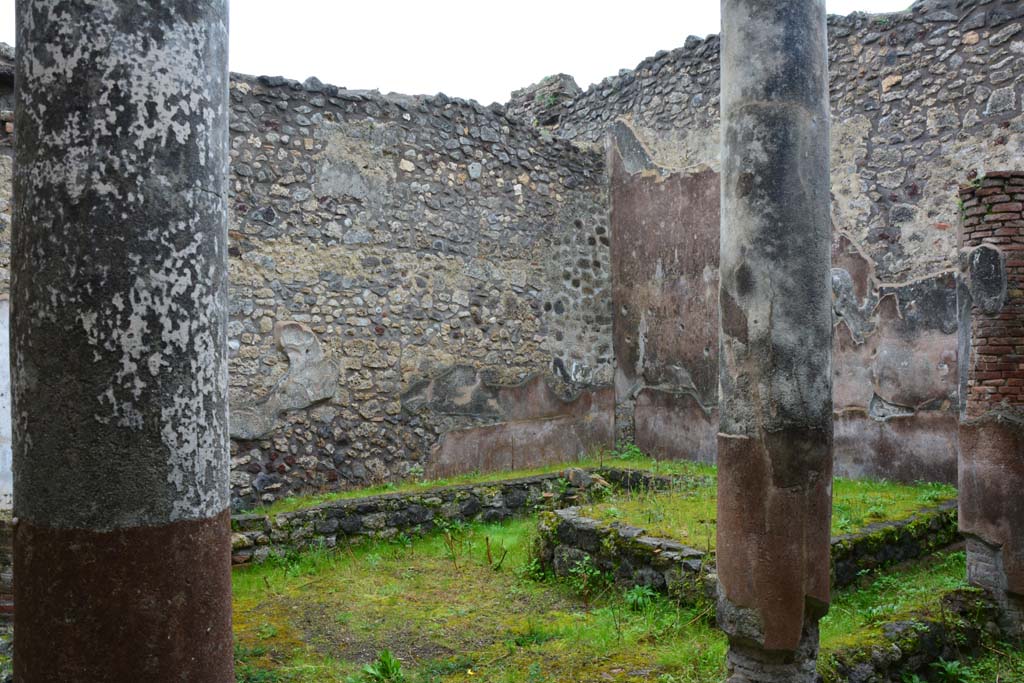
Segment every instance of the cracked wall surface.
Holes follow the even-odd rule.
[[[958,367],[961,360],[956,337],[956,225],[960,217],[956,191],[961,178],[982,176],[987,170],[1019,166],[1024,152],[1024,4],[1010,0],[926,0],[903,12],[879,15],[856,14],[828,18],[832,128],[831,177],[835,312],[835,449],[837,474],[904,479],[955,480]],[[719,168],[719,36],[689,37],[682,48],[660,53],[560,104],[558,120],[551,133],[583,145],[598,145],[622,120],[661,169]],[[692,405],[668,411],[687,444],[707,427],[685,415]],[[629,228],[629,222],[616,219],[614,178],[612,220]],[[644,240],[642,230],[631,241]]]

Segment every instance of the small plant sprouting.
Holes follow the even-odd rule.
[[[948,661],[941,658],[940,660],[931,664],[931,668],[935,670],[939,680],[943,683],[968,683],[968,672],[962,663],[957,660]]]
[[[571,587],[583,600],[585,606],[589,606],[592,599],[603,586],[608,583],[608,579],[594,563],[591,557],[587,556],[576,562],[569,570],[568,582]]]
[[[538,557],[532,557],[518,568],[517,574],[522,577],[538,582],[545,582],[550,576]]]
[[[636,585],[625,592],[624,597],[626,603],[632,611],[638,612],[642,612],[648,609],[653,603],[656,597],[656,593],[648,586],[644,585]]]
[[[613,455],[616,459],[623,460],[641,460],[649,458],[635,443],[625,443],[614,451]]]
[[[376,661],[370,664],[365,665],[362,671],[362,682],[367,683],[405,683],[406,679],[401,667],[401,663],[389,650],[385,649],[380,652]]]

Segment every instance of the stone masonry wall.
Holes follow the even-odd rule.
[[[960,179],[1016,165],[1024,156],[1024,4],[1014,0],[924,0],[906,12],[829,18],[832,115],[833,277],[836,316],[834,397],[837,474],[954,481],[956,468],[958,381],[957,355],[956,264],[957,187]],[[682,48],[654,56],[568,100],[561,96],[554,135],[585,145],[599,146],[613,125],[627,126],[651,159],[653,172],[637,168],[622,180],[613,178],[613,198],[621,181],[637,186],[632,193],[670,186],[694,175],[719,170],[719,37],[688,38]],[[660,394],[636,415],[638,441],[643,423],[671,426],[683,444],[707,442],[718,397],[711,396],[697,414],[688,378],[700,376],[702,359],[677,364],[678,381],[632,386],[633,393]],[[623,242],[642,243],[650,239],[650,218],[621,212],[612,200],[613,232]],[[643,337],[637,321],[616,311],[615,340],[631,339],[635,358]],[[679,358],[707,341],[684,332],[674,336]],[[683,227],[666,249],[692,249],[692,231]],[[666,200],[685,207],[700,197],[683,186],[677,198],[665,192]],[[687,329],[702,322],[701,306],[690,304],[692,313],[682,321]],[[685,454],[663,445],[661,455],[678,457]],[[524,103],[512,102],[509,110],[526,111]]]
[[[232,484],[236,508],[287,495],[399,478],[534,465],[611,444],[615,431],[662,455],[712,458],[718,395],[707,371],[714,366],[718,340],[707,331],[717,310],[717,262],[703,234],[718,222],[708,195],[719,170],[718,37],[693,38],[581,93],[563,76],[524,90],[506,109],[449,98],[386,96],[276,78],[232,78],[231,296]],[[955,238],[957,181],[1024,159],[1024,4],[1010,0],[928,0],[903,13],[829,18],[834,127],[832,131],[837,473],[951,481],[955,473],[958,370]],[[8,283],[13,88],[8,47],[0,51],[0,291]],[[610,191],[603,140],[615,123],[642,155],[614,152],[624,161]],[[612,239],[674,255],[647,273],[642,253],[611,255]],[[638,299],[612,306],[616,260],[618,282],[631,273],[646,287]],[[681,330],[650,322],[680,301],[686,304]],[[641,213],[643,196],[662,197],[668,214]],[[609,213],[609,194],[626,191]]]
[[[611,445],[612,413],[611,368],[606,184],[602,159],[505,116],[503,108],[439,97],[402,97],[341,90],[318,82],[236,76],[232,81],[231,368],[234,493],[241,505],[270,500],[283,494],[400,478],[413,473],[444,476],[458,472],[530,466]]]

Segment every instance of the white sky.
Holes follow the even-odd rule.
[[[584,88],[661,50],[680,46],[687,36],[719,32],[719,0],[631,0],[623,3],[606,0],[517,0],[508,3],[485,0],[231,0],[231,70],[256,75],[279,75],[301,80],[314,75],[324,82],[355,89],[375,89],[411,94],[443,93],[486,103],[507,101],[510,91],[534,83],[550,73],[569,73]],[[889,12],[906,9],[912,0],[827,0],[829,13],[844,15],[854,11]],[[14,44],[14,0],[0,0],[0,42]]]

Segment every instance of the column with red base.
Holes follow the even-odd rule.
[[[224,683],[234,680],[231,623],[226,337],[227,307],[226,229],[228,137],[227,0],[168,0],[164,2],[100,2],[96,0],[17,0],[17,21],[14,202],[12,246],[12,335],[15,621],[14,664],[17,681],[186,681]]]
[[[962,370],[966,370],[961,409],[959,476],[961,529],[967,538],[968,580],[992,591],[1002,606],[1008,628],[1024,635],[1024,453],[1024,171],[1020,172],[993,172],[960,190],[963,213],[960,246],[960,261],[964,286],[960,288]]]

